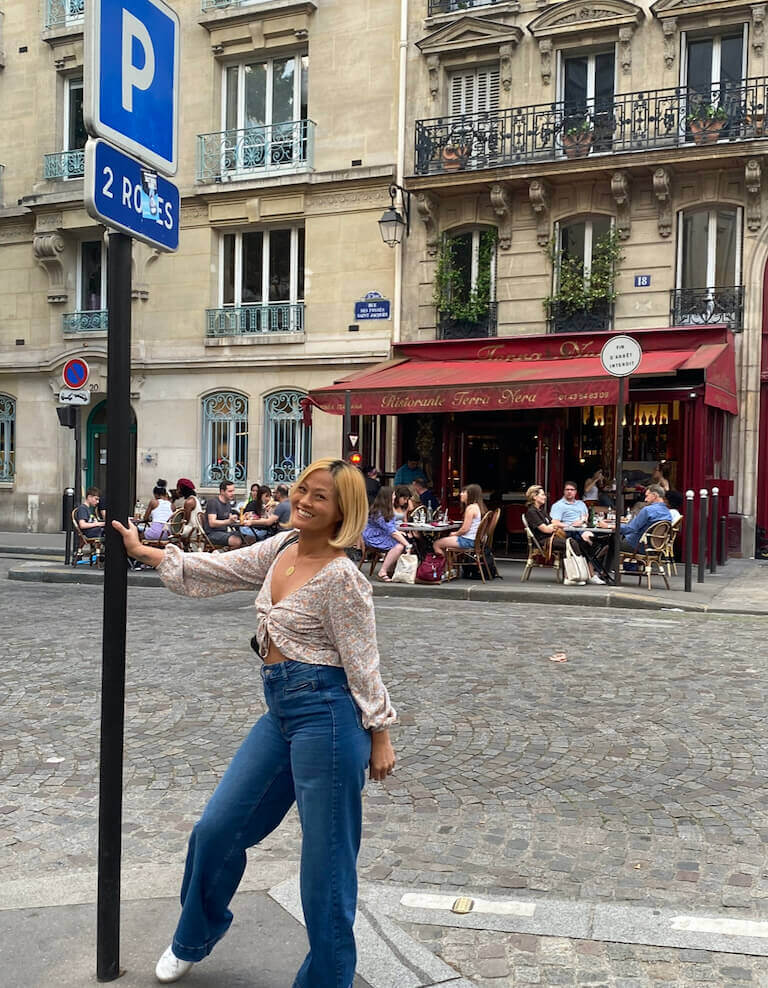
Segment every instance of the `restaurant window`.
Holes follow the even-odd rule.
[[[741,283],[742,210],[738,207],[717,207],[689,210],[679,213],[676,288],[673,294],[672,316],[674,325],[695,325],[707,323],[726,323],[733,329],[740,329],[742,325],[743,294]]]
[[[83,241],[79,243],[78,286],[77,292],[78,302],[78,309],[85,312],[90,311],[97,311],[106,309],[106,277],[107,269],[105,244],[100,241]]]
[[[222,127],[233,139],[228,139],[225,166],[228,171],[283,166],[307,160],[308,78],[308,55],[296,55],[231,65],[224,69]]]
[[[10,395],[0,394],[0,482],[13,482],[15,475],[15,434],[16,402]]]
[[[561,52],[560,57],[560,96],[563,106],[563,132],[564,140],[571,133],[579,134],[583,131],[592,132],[592,147],[593,151],[610,150],[614,128],[615,52],[612,48],[605,51],[585,54]]]
[[[495,228],[477,229],[444,236],[440,249],[434,299],[438,310],[439,339],[491,336],[496,334],[496,254],[497,232]]]
[[[264,482],[269,485],[280,483],[292,484],[301,472],[311,461],[311,426],[305,425],[300,402],[306,396],[304,392],[293,390],[284,390],[267,396],[264,403],[265,439]]]
[[[247,476],[248,428],[248,398],[239,393],[224,391],[206,396],[202,401],[202,486],[216,486],[223,480],[228,480],[239,486],[244,484]]]
[[[608,296],[612,293],[613,279],[614,251],[612,245],[612,218],[608,216],[595,216],[555,224],[555,252],[553,270],[553,293],[548,305],[550,328],[553,332],[600,331],[610,328],[612,317],[612,302],[610,297],[594,297],[600,285]],[[591,293],[586,290],[591,284],[594,288]]]

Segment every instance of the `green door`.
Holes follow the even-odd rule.
[[[85,450],[86,464],[86,488],[94,486],[99,488],[104,496],[106,492],[107,446],[107,400],[105,399],[95,406],[88,419],[87,426]],[[131,408],[130,448],[128,452],[130,467],[130,493],[129,506],[132,511],[136,498],[136,473],[137,431],[135,414]]]

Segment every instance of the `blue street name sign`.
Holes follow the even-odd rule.
[[[179,19],[175,11],[162,0],[89,0],[86,4],[85,39],[84,117],[87,130],[92,137],[102,138],[155,169],[168,175],[175,175],[178,167]]]
[[[86,145],[85,166],[85,205],[90,216],[110,226],[163,251],[174,251],[178,248],[179,234],[180,199],[179,190],[173,183],[147,168],[143,164],[100,140],[89,140]]]
[[[368,299],[355,303],[355,319],[359,321],[366,320],[387,320],[391,318],[390,313],[390,300],[382,300]]]

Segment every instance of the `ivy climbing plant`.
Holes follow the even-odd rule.
[[[441,316],[459,321],[478,322],[484,319],[488,314],[492,300],[492,272],[497,240],[497,230],[492,229],[481,232],[479,240],[478,269],[474,286],[469,286],[464,275],[456,263],[454,238],[446,235],[442,239],[438,256],[434,287],[433,301]]]

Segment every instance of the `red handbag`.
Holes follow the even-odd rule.
[[[445,558],[434,553],[428,553],[418,566],[416,577],[417,582],[427,583],[440,582],[443,576],[445,568]]]

